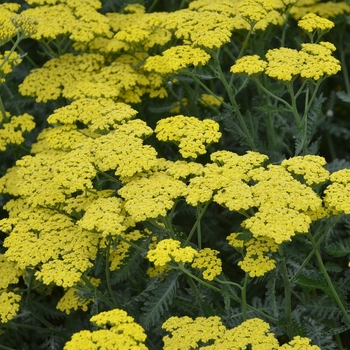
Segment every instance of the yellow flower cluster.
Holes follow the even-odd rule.
[[[19,145],[23,143],[24,139],[23,134],[27,132],[32,131],[35,127],[34,117],[26,113],[22,115],[18,116],[12,116],[6,111],[6,119],[0,112],[0,151],[5,151],[8,145]]]
[[[173,207],[175,200],[184,195],[186,187],[184,183],[163,172],[157,172],[143,176],[135,176],[122,187],[118,192],[120,196],[124,198],[126,210],[136,222],[140,222],[150,218],[156,218],[159,216],[165,216],[168,210],[169,210]]]
[[[245,248],[246,252],[242,261],[238,262],[238,266],[242,267],[242,270],[248,273],[250,277],[260,277],[272,270],[276,267],[276,261],[270,258],[269,254],[278,251],[278,246],[274,240],[267,237],[262,238],[253,238],[244,243]]]
[[[235,64],[231,67],[230,71],[233,73],[240,74],[245,73],[249,75],[259,74],[260,73],[264,72],[266,67],[267,67],[267,62],[263,61],[258,55],[251,55],[249,56],[245,56],[237,60]]]
[[[22,14],[17,14],[11,17],[11,21],[16,29],[18,33],[25,37],[29,37],[37,32],[37,28],[38,24],[37,20],[34,18],[28,17],[21,13]]]
[[[0,285],[0,290],[6,289],[10,284],[16,284],[18,281],[20,276],[23,275],[24,271],[18,268],[15,263],[12,262],[8,260],[4,254],[0,254],[0,273],[2,277],[1,276]]]
[[[19,10],[20,6],[19,4],[11,3],[3,3],[5,4],[0,4],[0,29],[1,27],[0,34],[0,46],[4,45],[6,43],[12,39],[17,33],[17,30],[11,21],[11,17],[15,15],[18,10]]]
[[[127,220],[125,216],[125,212],[123,206],[123,202],[120,198],[114,197],[110,197],[108,198],[100,198],[96,199],[93,203],[89,205],[82,219],[77,222],[78,225],[84,229],[90,231],[98,232],[104,237],[119,235],[123,234],[127,229],[127,225],[133,225],[134,223]]]
[[[50,2],[49,4],[35,2],[37,6],[25,10],[21,13],[26,16],[37,20],[38,24],[36,32],[30,36],[37,40],[53,40],[62,35],[68,37],[74,41],[85,43],[89,42],[97,36],[106,35],[110,35],[110,29],[107,18],[96,10],[102,6],[99,1],[92,2],[87,0],[81,1],[70,1],[58,1],[54,3]],[[34,3],[32,0],[28,3]]]
[[[172,335],[163,337],[164,346],[163,350],[188,350],[198,348],[204,343],[210,343],[204,347],[209,350],[217,350],[228,349],[233,350],[246,349],[249,345],[253,349],[265,349],[272,350],[289,349],[320,350],[319,346],[310,345],[310,339],[304,337],[296,336],[287,344],[280,346],[278,341],[270,330],[270,325],[260,319],[256,318],[249,319],[232,329],[227,329],[223,324],[218,316],[202,317],[198,317],[194,320],[188,316],[180,317],[171,317],[161,326]]]
[[[281,48],[268,50],[266,54],[267,63],[255,55],[242,57],[229,69],[233,73],[244,73],[252,75],[264,72],[271,77],[283,81],[291,81],[299,75],[304,78],[318,80],[326,75],[334,75],[341,69],[340,62],[332,56],[332,52],[335,50],[335,46],[328,42],[321,42],[318,44],[302,44],[302,48],[300,51],[293,49],[283,47]]]
[[[89,349],[113,349],[148,350],[144,343],[147,337],[142,327],[133,321],[135,320],[123,310],[115,309],[114,310],[103,312],[91,317],[90,321],[101,329],[93,331],[83,330],[73,335],[70,341],[65,344],[64,350]]]
[[[0,291],[0,319],[1,323],[6,323],[8,322],[16,316],[18,312],[20,307],[19,303],[21,300],[21,296],[12,292],[6,292]]]
[[[7,50],[3,53],[5,54],[0,53],[0,84],[5,82],[5,76],[11,73],[14,67],[18,66],[22,61],[22,59],[20,55],[15,52],[11,52]]]
[[[147,71],[152,72],[156,72],[163,75],[170,74],[174,74],[178,72],[187,67],[192,66],[204,65],[210,60],[210,55],[203,50],[199,48],[194,48],[190,46],[185,45],[181,45],[172,47],[166,50],[160,55],[148,57],[143,67]]]
[[[329,211],[334,215],[343,214],[350,214],[350,204],[349,200],[350,192],[350,169],[342,169],[331,174],[330,179],[332,183],[328,185],[324,192],[325,193],[324,202]]]
[[[305,0],[302,1],[298,0],[290,10],[290,14],[296,19],[298,20],[304,16],[311,13],[317,14],[319,16],[325,18],[330,18],[350,13],[350,5],[346,1],[330,2],[332,1],[322,2],[318,0],[309,0],[305,1]]]
[[[191,179],[187,188],[186,202],[192,206],[196,206],[200,203],[205,203],[213,199],[218,203],[234,210],[246,210],[254,205],[250,187],[246,183],[250,181],[249,172],[253,169],[260,166],[263,162],[267,160],[267,156],[261,154],[257,152],[249,152],[241,157],[235,153],[227,151],[218,151],[211,154],[210,159],[216,163],[209,163],[204,166],[202,170],[199,169],[199,174]]]
[[[117,129],[119,125],[133,118],[137,113],[137,111],[131,108],[131,106],[124,103],[116,103],[111,100],[99,98],[100,99],[80,99],[71,103],[70,105],[62,107],[54,111],[54,113],[49,116],[48,123],[53,124],[76,124],[77,122],[81,122],[94,132],[105,133],[111,130]]]
[[[2,230],[11,234],[4,240],[4,245],[7,249],[5,253],[7,260],[16,263],[17,269],[23,269],[30,267],[40,266],[34,275],[38,278],[42,280],[44,284],[49,284],[53,282],[58,286],[71,287],[79,281],[83,272],[92,266],[91,260],[95,258],[98,248],[98,237],[91,233],[82,230],[67,216],[48,209],[25,210],[22,206],[20,211],[14,216],[0,221]],[[79,250],[75,249],[79,246]]]
[[[308,13],[308,14],[302,17],[298,22],[298,26],[307,32],[311,33],[317,30],[326,32],[327,31],[328,31],[334,27],[334,22],[331,21],[325,18],[320,17],[318,16],[314,13]]]
[[[88,306],[93,300],[93,298],[87,299],[83,297],[78,294],[79,290],[80,289],[74,288],[68,288],[63,296],[59,301],[56,306],[57,309],[62,311],[66,313],[68,315],[73,311],[71,310],[76,310],[80,309],[84,311],[88,311]],[[100,283],[100,279],[93,278],[89,278],[91,284],[97,287]]]
[[[163,141],[171,141],[178,144],[180,154],[185,158],[197,158],[197,156],[206,153],[206,146],[214,142],[218,142],[221,136],[218,123],[210,119],[206,119],[202,121],[195,117],[189,117],[181,115],[162,119],[158,121],[155,130],[156,135],[158,140]]]
[[[207,280],[211,281],[222,272],[222,264],[221,259],[217,257],[219,251],[208,248],[205,248],[200,250],[194,259],[193,263],[190,265],[194,268],[198,268],[203,270],[203,278]]]
[[[181,242],[176,240],[170,239],[164,239],[157,243],[156,247],[148,251],[147,256],[148,260],[154,263],[155,266],[164,266],[168,263],[172,261],[179,263],[191,263],[198,254],[196,250],[188,246],[184,248],[181,248]]]
[[[119,102],[136,103],[141,102],[141,97],[145,94],[149,94],[151,98],[158,97],[162,98],[168,95],[164,89],[162,80],[158,74],[145,72],[138,67],[145,57],[144,53],[132,55],[121,55],[112,62],[107,62],[103,55],[96,53],[87,53],[76,56],[70,53],[62,55],[58,58],[54,58],[45,63],[41,68],[31,71],[20,85],[19,90],[22,95],[36,97],[37,102],[46,102],[50,100],[54,100],[62,96],[71,100],[86,99],[111,99]],[[61,74],[63,70],[66,74]]]

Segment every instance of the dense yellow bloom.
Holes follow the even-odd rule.
[[[70,314],[72,310],[76,310],[81,309],[84,311],[88,311],[88,306],[93,300],[93,298],[87,299],[83,297],[78,294],[79,290],[79,289],[75,288],[71,287],[73,288],[68,288],[63,296],[59,301],[56,306],[57,309],[62,311],[69,315]],[[97,287],[100,283],[100,279],[93,278],[89,278],[91,284]],[[82,284],[82,281],[78,282]]]
[[[87,209],[83,217],[79,220],[77,224],[81,227],[86,230],[97,232],[101,234],[104,237],[119,235],[123,234],[128,227],[124,224],[125,218],[126,220],[123,206],[123,202],[120,198],[114,197],[108,198],[99,198],[94,201]]]
[[[324,202],[329,211],[334,215],[343,214],[350,214],[350,203],[349,199],[350,193],[350,169],[342,169],[331,174],[330,179],[332,183],[328,185],[324,192],[325,193]]]
[[[287,48],[283,48],[268,50],[266,56],[268,63],[265,71],[268,76],[284,81],[290,81],[300,74],[300,76],[304,78],[318,80],[326,75],[334,75],[341,69],[340,62],[331,55],[335,48],[333,44],[325,42],[321,42],[318,44],[302,44],[302,49],[299,51]]]
[[[23,134],[27,132],[32,131],[35,127],[34,117],[26,113],[22,115],[18,116],[12,116],[8,113],[6,113],[6,120],[0,112],[0,151],[5,151],[8,145],[19,145],[23,143],[24,139]]]
[[[15,15],[18,10],[19,10],[20,6],[19,4],[11,3],[5,3],[0,5],[0,46],[1,46],[12,39],[11,38],[15,36],[17,34],[17,30],[16,28],[11,21],[10,18]]]
[[[317,80],[326,75],[330,76],[335,74],[341,70],[341,66],[339,60],[338,60],[332,56],[332,52],[336,49],[334,45],[328,42],[321,42],[318,44],[310,44],[306,43],[302,44],[302,48],[301,53],[306,53],[306,59],[304,65],[301,70],[300,77]]]
[[[64,88],[83,80],[88,79],[94,73],[98,72],[100,68],[104,65],[105,60],[103,56],[98,54],[83,54],[76,56],[72,54],[66,54],[50,60],[44,64],[42,68],[31,71],[29,75],[24,79],[23,83],[19,85],[19,90],[22,95],[27,96],[36,97],[36,102],[45,102],[59,98],[62,94]]]
[[[203,317],[198,317],[194,320],[187,316],[182,317],[172,316],[163,323],[162,328],[171,334],[171,336],[167,335],[163,338],[164,345],[163,350],[188,350],[198,348],[199,344],[219,339],[225,331],[226,329],[218,316],[212,316],[207,318]]]
[[[197,158],[198,155],[206,153],[206,146],[214,142],[218,142],[221,136],[218,123],[210,119],[206,119],[202,121],[195,117],[189,117],[181,115],[177,115],[177,116],[165,118],[158,121],[155,130],[158,140],[175,142],[179,147],[180,154],[185,158]]]
[[[147,176],[135,176],[128,181],[118,192],[125,200],[125,208],[126,210],[136,222],[144,221],[149,218],[156,218],[159,216],[166,216],[167,213],[174,205],[175,200],[184,195],[185,189],[186,187],[184,183],[163,172],[156,172]]]
[[[184,45],[175,46],[168,49],[163,52],[162,55],[152,56],[147,58],[143,67],[145,70],[150,72],[153,71],[164,75],[169,74],[173,74],[178,72],[185,68],[192,66],[204,65],[210,60],[210,55],[203,50],[199,48],[194,48],[190,46]]]
[[[80,229],[68,216],[61,214],[49,209],[36,209],[32,210],[21,211],[16,217],[1,220],[3,230],[6,222],[10,224],[7,230],[9,234],[4,241],[4,245],[7,249],[5,253],[7,260],[15,262],[18,268],[22,269],[39,266],[35,274],[38,279],[42,279],[44,284],[49,284],[53,282],[58,286],[71,287],[80,280],[83,273],[92,266],[91,260],[96,256],[99,237],[95,234]]]
[[[21,296],[12,292],[8,292],[2,291],[0,293],[0,319],[1,323],[6,323],[8,322],[16,316],[20,307],[19,303],[21,299]]]
[[[291,15],[297,20],[310,13],[314,13],[321,17],[325,18],[329,18],[336,17],[341,15],[350,13],[350,6],[347,2],[343,1],[335,2],[330,1],[324,2],[319,2],[318,0],[306,1],[301,1],[299,0],[290,10]]]
[[[18,268],[14,262],[8,261],[8,260],[4,254],[0,254],[0,273],[1,277],[0,282],[0,290],[7,288],[10,284],[13,284],[18,283],[19,278],[24,272],[24,271]]]
[[[163,337],[164,346],[163,350],[189,350],[202,347],[202,344],[209,344],[204,347],[209,350],[220,350],[224,349],[237,350],[245,349],[250,345],[253,350],[262,349],[270,350],[291,349],[320,350],[319,346],[312,346],[309,339],[304,337],[296,336],[287,344],[280,346],[278,341],[270,330],[270,326],[264,321],[257,318],[248,319],[232,329],[227,329],[218,316],[200,317],[193,319],[187,316],[181,317],[173,316],[163,323],[162,327],[170,334]]]
[[[307,32],[311,33],[315,31],[316,30],[324,31],[328,31],[334,27],[334,22],[331,21],[325,18],[320,17],[313,13],[308,13],[307,15],[303,16],[301,20],[298,21],[298,26]]]
[[[66,343],[63,350],[91,349],[95,350],[102,349],[119,349],[142,350],[147,350],[147,347],[143,344],[147,337],[142,327],[133,321],[135,320],[123,310],[115,309],[114,310],[103,312],[91,317],[90,321],[102,329],[91,332],[86,330],[73,334],[71,340]]]
[[[194,259],[193,263],[190,265],[195,268],[203,269],[203,278],[207,280],[212,280],[222,272],[222,264],[221,259],[217,257],[219,251],[208,248],[205,248],[200,250]]]
[[[28,17],[36,19],[38,23],[37,30],[31,37],[37,40],[45,39],[50,40],[56,39],[58,36],[63,35],[69,37],[71,40],[85,43],[90,41],[95,37],[101,35],[109,35],[110,33],[108,21],[106,17],[96,11],[95,7],[91,6],[91,2],[87,1],[74,2],[70,1],[60,1],[60,3],[47,5],[41,3],[40,6],[24,10],[22,14]]]
[[[135,5],[139,5],[139,11],[134,11],[131,13],[122,14],[116,13],[109,13],[106,15],[112,30],[116,33],[111,40],[106,42],[107,46],[106,51],[116,52],[123,49],[129,52],[141,50],[145,52],[156,45],[164,46],[166,44],[171,40],[172,36],[170,30],[165,28],[167,22],[168,14],[164,12],[148,13],[144,13],[144,7],[138,4],[132,4]]]
[[[116,103],[111,100],[105,99],[80,99],[67,106],[65,106],[55,110],[54,113],[49,116],[48,121],[51,124],[73,124],[80,122],[86,125],[93,131],[104,133],[117,128],[120,124],[133,118],[137,113],[137,111],[133,109],[128,105],[124,103]]]
[[[21,35],[25,37],[29,37],[37,32],[38,23],[36,19],[34,18],[28,17],[22,14],[15,15],[11,17],[11,21]]]
[[[250,277],[260,277],[272,270],[276,267],[276,261],[269,256],[271,252],[277,252],[278,246],[274,240],[267,237],[255,239],[256,238],[251,239],[244,243],[245,248],[246,252],[242,261],[238,262],[238,266],[242,267],[242,270],[248,273]]]
[[[258,55],[251,55],[249,56],[245,56],[237,60],[235,64],[231,66],[230,71],[237,74],[240,73],[246,73],[249,75],[258,74],[264,72],[265,69],[267,65],[267,62],[263,61]]]
[[[168,263],[172,261],[179,263],[191,263],[198,254],[196,250],[188,246],[184,248],[181,248],[181,242],[176,240],[170,239],[165,239],[159,242],[158,242],[155,248],[150,250],[147,254],[147,257],[149,261],[153,262],[155,266],[164,266]]]
[[[215,162],[206,164],[197,176],[193,177],[190,181],[186,193],[186,202],[192,206],[196,206],[200,203],[205,203],[214,198],[215,201],[235,210],[246,210],[254,205],[251,194],[249,194],[250,190],[245,183],[251,179],[249,172],[258,167],[267,159],[266,155],[259,154],[258,152],[249,152],[242,156],[236,154],[228,151],[218,151],[211,154],[211,160]],[[238,195],[243,194],[243,196]]]
[[[143,139],[152,134],[152,129],[148,127],[146,123],[138,119],[136,119],[125,123],[118,127],[119,128],[88,143],[83,146],[93,157],[92,161],[99,170],[104,171],[113,170],[116,175],[123,177],[130,177],[136,174],[144,171],[148,171],[157,164],[156,151],[153,147],[143,144]]]
[[[11,52],[8,50],[4,52],[4,54],[0,53],[0,84],[4,82],[5,82],[5,76],[11,73],[14,67],[18,66],[22,61],[22,59],[20,55],[15,52]]]
[[[296,175],[297,178],[299,174],[304,178],[305,182],[308,186],[312,186],[319,185],[328,181],[330,174],[331,173],[322,166],[326,165],[326,161],[323,157],[311,155],[307,155],[303,156],[298,156],[290,158],[287,160],[283,160],[281,164],[283,166],[291,173]]]
[[[225,13],[221,12],[203,11],[202,12],[187,10],[176,11],[168,15],[166,19],[166,28],[173,30],[176,38],[184,40],[185,43],[197,47],[212,49],[221,47],[224,44],[229,42],[232,34],[232,32],[236,25],[235,21]]]

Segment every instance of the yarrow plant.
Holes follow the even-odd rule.
[[[26,0],[0,4],[0,273],[0,349],[153,349],[346,349],[350,332],[350,237],[350,161],[348,108],[350,104],[348,2],[313,0],[201,0],[183,1]]]

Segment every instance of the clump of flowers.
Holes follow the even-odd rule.
[[[101,329],[93,331],[83,330],[73,335],[70,341],[65,344],[64,350],[73,350],[82,347],[86,349],[103,347],[109,349],[122,347],[129,349],[135,349],[146,350],[147,348],[144,343],[147,337],[142,327],[136,323],[132,317],[127,314],[124,310],[114,309],[114,310],[103,312],[91,317],[90,322],[91,322]]]
[[[156,126],[155,131],[158,140],[175,142],[179,147],[180,154],[185,158],[197,158],[198,155],[206,153],[206,146],[214,142],[218,142],[221,136],[218,123],[212,120],[206,119],[201,121],[194,117],[188,117],[181,115],[177,115],[177,116],[166,118],[159,121]]]
[[[164,266],[168,263],[172,261],[179,263],[188,263],[192,262],[197,255],[198,254],[196,250],[188,246],[181,249],[181,242],[177,240],[169,239],[165,239],[159,242],[158,242],[155,248],[150,250],[147,255],[148,260],[152,262],[157,266]]]

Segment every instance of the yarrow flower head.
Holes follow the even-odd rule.
[[[0,319],[1,323],[6,323],[13,319],[17,314],[19,310],[20,306],[19,303],[21,300],[21,296],[17,294],[12,292],[0,291]]]
[[[199,48],[194,48],[190,46],[184,45],[172,47],[163,52],[161,56],[154,56],[147,58],[147,59],[143,67],[145,71],[153,71],[163,75],[169,74],[173,74],[178,72],[185,68],[192,66],[204,65],[210,60],[210,55],[203,50]]]
[[[205,249],[200,250],[191,265],[194,269],[195,268],[203,269],[203,278],[211,281],[222,272],[222,264],[221,260],[217,256],[219,253],[219,251],[208,248],[203,248]]]
[[[154,262],[154,266],[164,266],[168,263],[172,261],[179,263],[191,263],[198,254],[196,250],[188,246],[181,249],[181,242],[176,240],[170,239],[164,239],[158,243],[154,249],[149,250],[147,257],[149,261]]]
[[[121,345],[126,349],[131,349],[148,350],[144,343],[147,337],[143,328],[135,322],[133,318],[127,314],[124,310],[116,309],[108,311],[102,312],[90,318],[90,321],[101,329],[93,331],[84,330],[74,334],[69,342],[65,343],[64,350],[87,349],[96,349],[100,348],[111,349],[118,349]]]
[[[320,17],[318,16],[314,13],[309,13],[304,16],[298,22],[298,26],[307,32],[311,33],[317,30],[321,31],[326,32],[333,28],[335,23],[325,18]]]
[[[267,65],[267,62],[263,61],[258,55],[251,55],[249,56],[245,56],[237,60],[235,64],[231,66],[230,71],[233,73],[245,73],[249,75],[253,75],[258,74],[264,72],[265,69]]]
[[[176,116],[163,119],[157,122],[157,125],[155,131],[158,140],[165,141],[171,141],[178,144],[180,154],[185,158],[197,158],[198,155],[206,153],[206,146],[214,142],[218,142],[221,136],[218,123],[210,119],[200,120],[195,117],[189,117],[181,115]]]
[[[329,211],[334,215],[343,214],[350,214],[350,204],[349,200],[350,192],[350,169],[342,169],[331,174],[330,179],[332,183],[328,185],[324,192],[325,194],[324,198],[324,202]]]

